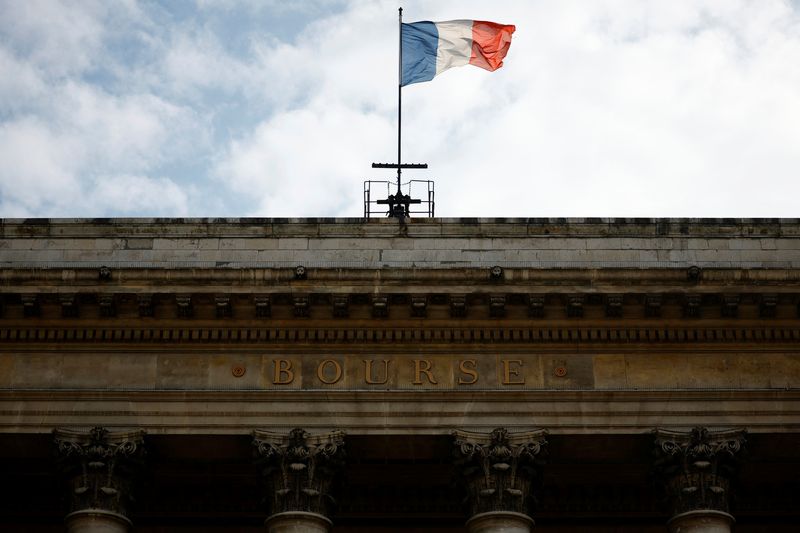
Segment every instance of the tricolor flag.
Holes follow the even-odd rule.
[[[483,21],[463,20],[436,22],[425,21],[410,23],[403,23],[401,27],[402,65],[401,86],[432,80],[435,76],[452,67],[470,64],[492,71],[500,68],[509,49],[515,26]]]

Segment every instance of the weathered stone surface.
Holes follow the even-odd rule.
[[[0,222],[0,248],[4,249],[2,264],[93,264],[98,262],[160,266],[178,264],[261,262],[264,266],[298,264],[326,266],[357,264],[363,267],[414,265],[429,268],[450,268],[461,265],[494,264],[535,267],[633,267],[664,268],[697,265],[703,267],[800,268],[800,223],[795,219],[736,220],[696,219],[465,219],[415,219],[403,230],[395,221],[379,219],[231,219],[120,219],[101,224],[88,219],[56,219],[35,221],[7,219]]]
[[[766,354],[757,358],[742,354],[600,354],[596,355],[503,353],[481,354],[466,349],[455,355],[419,352],[414,356],[349,354],[339,348],[322,354],[285,355],[279,351],[251,349],[237,353],[197,353],[172,349],[163,353],[133,352],[112,355],[88,352],[56,353],[0,353],[0,375],[14,388],[47,389],[104,390],[121,386],[136,390],[348,390],[352,391],[380,389],[403,390],[517,391],[526,390],[642,390],[646,389],[698,391],[720,390],[784,390],[800,381],[800,356],[793,354]],[[246,374],[240,378],[231,374],[231,368],[238,364],[246,365]]]
[[[642,432],[652,428],[711,424],[716,420],[761,431],[797,432],[800,374],[798,311],[800,280],[799,220],[607,219],[414,219],[403,229],[393,220],[327,219],[0,220],[2,307],[0,334],[0,429],[40,432],[42,425],[137,424],[142,420],[166,432],[192,432],[200,416],[210,432],[233,433],[257,426],[358,427],[365,433],[415,431],[443,434],[460,425],[485,430],[502,425],[518,429],[520,418],[540,426],[557,425],[578,432]],[[109,267],[111,279],[99,279],[101,266]],[[66,299],[77,312],[64,314]]]

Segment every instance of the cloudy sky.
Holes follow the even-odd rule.
[[[0,0],[0,217],[201,216],[361,216],[364,179],[392,179],[392,172],[371,170],[372,161],[394,161],[396,154],[397,0],[163,0]],[[505,66],[493,74],[471,66],[450,70],[433,80],[403,89],[404,160],[431,165],[412,176],[436,180],[437,216],[800,216],[800,2],[793,0],[666,0],[496,1],[402,1],[406,20],[481,19],[517,25]]]

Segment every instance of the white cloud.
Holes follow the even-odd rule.
[[[800,160],[797,140],[800,136],[800,15],[782,2],[686,2],[682,3],[576,2],[530,4],[519,2],[485,16],[519,25],[506,68],[491,74],[474,69],[451,71],[432,82],[404,89],[404,151],[407,161],[428,161],[438,184],[438,215],[549,216],[581,215],[650,216],[797,216],[794,198],[800,191],[796,173]],[[282,185],[302,177],[331,194],[359,186],[363,163],[391,154],[393,121],[390,71],[396,52],[387,43],[396,29],[384,23],[366,40],[349,38],[348,29],[363,28],[364,5],[313,25],[317,40],[291,46],[285,57],[302,56],[297,71],[325,73],[317,84],[304,87],[309,91],[303,128],[297,128],[297,110],[288,110],[263,122],[249,139],[235,141],[221,170],[241,185],[244,167],[269,174],[269,187],[250,189],[264,198],[258,214],[271,215],[277,205],[295,215],[352,214],[358,207],[340,211],[311,202],[298,203],[296,189]],[[412,3],[405,12],[432,14],[430,18],[447,19],[486,11],[479,2],[439,2],[434,10]],[[329,154],[352,153],[354,167],[340,171],[341,178],[318,178],[319,171],[309,169],[308,152],[327,158]],[[383,132],[383,145],[368,142],[358,127],[343,128],[341,122],[328,120],[323,111],[326,105],[347,109],[350,122],[359,124],[357,117],[374,117],[374,132]],[[367,17],[378,18],[383,4],[367,4]],[[373,51],[361,42],[380,43]]]
[[[145,176],[121,175],[99,177],[91,191],[85,204],[103,206],[104,213],[113,213],[117,215],[132,215],[145,212],[151,215],[168,216],[186,216],[189,212],[189,199],[186,191],[170,180],[165,178],[152,178]]]
[[[358,215],[361,211],[361,181],[370,178],[392,179],[392,173],[371,171],[368,163],[395,158],[397,34],[395,5],[377,0],[284,4],[235,1],[213,4],[199,0],[197,10],[186,14],[170,11],[174,5],[61,1],[0,3],[0,215],[159,213],[291,216]],[[438,216],[796,216],[800,161],[800,14],[796,5],[777,0],[648,2],[616,0],[546,2],[452,0],[436,2],[406,1],[405,18],[441,20],[470,17],[518,25],[506,66],[493,74],[470,67],[449,71],[434,81],[404,88],[404,160],[431,163],[430,172],[407,173],[408,177],[434,177],[437,182]],[[288,35],[287,23],[299,30]]]
[[[0,126],[0,189],[0,206],[5,216],[16,216],[33,214],[49,204],[63,199],[69,202],[79,185],[74,175],[75,167],[73,158],[80,149],[79,143],[73,143],[68,139],[62,139],[52,133],[46,125],[34,119],[23,119]]]
[[[258,212],[266,216],[295,216],[299,213],[346,213],[352,216],[359,216],[361,192],[355,169],[364,175],[367,167],[362,158],[365,150],[373,149],[376,154],[391,141],[392,131],[380,117],[361,113],[340,105],[327,105],[283,113],[270,122],[262,124],[251,138],[232,144],[229,157],[218,168],[221,179],[240,192],[258,199]],[[307,151],[298,150],[297,139],[302,139]]]

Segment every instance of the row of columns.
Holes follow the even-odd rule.
[[[471,533],[529,533],[534,525],[530,512],[539,487],[547,449],[546,430],[511,433],[502,427],[487,433],[454,431],[454,460],[465,491],[468,508],[467,530]],[[256,430],[253,434],[254,459],[264,482],[268,516],[264,525],[267,533],[327,533],[332,529],[333,480],[345,467],[345,435],[341,431],[312,435],[301,429],[293,429],[288,435]],[[729,533],[734,520],[729,511],[730,484],[745,445],[745,430],[714,431],[699,426],[688,432],[655,430],[654,468],[666,492],[672,517],[668,523],[668,533]],[[144,431],[110,432],[102,428],[93,428],[89,433],[64,430],[54,430],[57,461],[68,482],[70,491],[70,509],[66,522],[68,533],[127,533],[132,526],[129,515],[134,477],[144,461]]]

